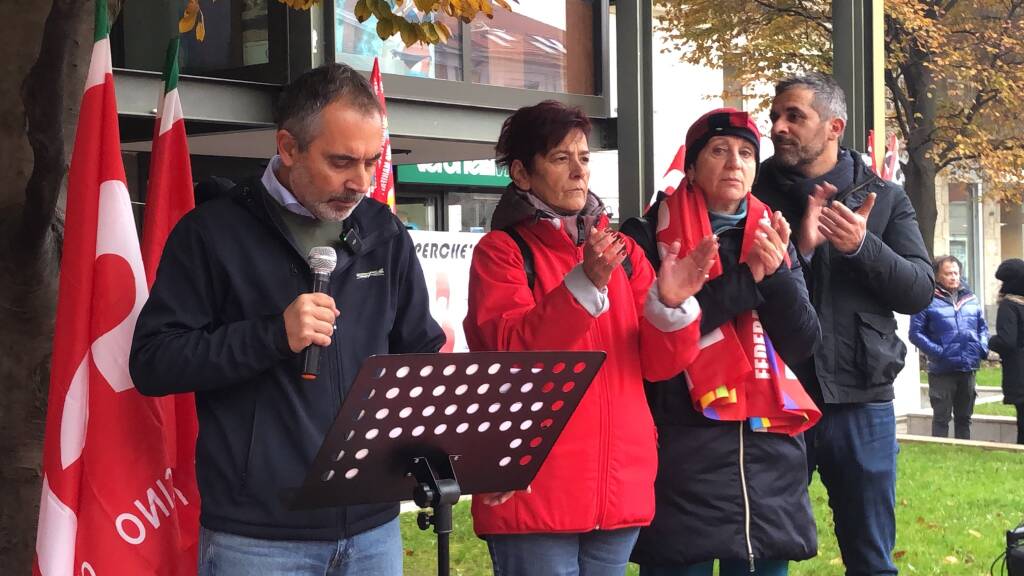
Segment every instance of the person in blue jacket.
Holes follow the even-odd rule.
[[[961,281],[959,260],[952,256],[941,256],[934,261],[936,286],[932,302],[927,308],[912,317],[909,338],[928,358],[929,397],[933,411],[932,436],[947,438],[951,414],[955,423],[955,438],[970,439],[970,428],[976,395],[975,386],[975,374],[982,360],[988,356],[988,330],[978,298]]]

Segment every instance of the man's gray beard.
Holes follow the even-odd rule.
[[[350,209],[343,211],[333,210],[329,205],[330,200],[315,204],[309,211],[319,220],[334,222],[339,222],[345,220],[358,207],[365,195],[360,194],[358,197],[358,202]]]

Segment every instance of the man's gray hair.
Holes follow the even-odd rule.
[[[802,88],[810,90],[814,95],[812,106],[822,119],[827,121],[836,118],[840,118],[845,122],[847,118],[847,113],[845,95],[842,89],[832,76],[816,72],[812,72],[804,74],[790,76],[778,82],[775,87],[776,96],[780,95],[793,88]]]
[[[335,63],[321,66],[304,73],[285,87],[278,100],[274,115],[276,125],[279,130],[287,130],[296,140],[300,150],[305,150],[318,134],[318,125],[322,110],[330,104],[341,101],[368,116],[375,114],[383,116],[383,110],[368,80],[348,65]]]

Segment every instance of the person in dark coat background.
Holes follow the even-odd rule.
[[[908,338],[928,357],[929,398],[933,411],[932,436],[947,438],[951,414],[955,420],[955,438],[970,439],[970,428],[976,395],[975,374],[981,362],[988,354],[988,330],[978,298],[961,281],[959,260],[952,256],[941,256],[934,261],[936,284],[934,296],[930,307],[912,316]]]
[[[789,371],[783,363],[807,360],[821,337],[817,317],[810,302],[793,246],[789,242],[789,225],[780,213],[773,213],[749,193],[757,170],[760,135],[747,113],[728,108],[710,111],[695,122],[686,134],[686,177],[673,196],[660,199],[648,212],[646,220],[632,219],[623,225],[622,232],[635,238],[657,268],[659,252],[681,236],[684,250],[710,231],[719,237],[719,261],[709,271],[711,278],[696,296],[701,305],[701,354],[688,370],[668,381],[646,383],[648,400],[658,428],[658,474],[655,485],[656,512],[652,525],[642,530],[631,559],[640,565],[640,576],[711,576],[715,559],[720,561],[720,575],[753,574],[767,576],[787,575],[789,561],[807,559],[817,554],[816,530],[807,492],[805,446],[801,430],[814,424],[820,414],[795,377],[790,376],[793,412],[767,412],[753,408],[755,391],[772,387],[765,360],[758,359],[766,342],[774,366],[782,376]],[[721,351],[730,340],[746,343],[750,337],[749,355]],[[732,413],[745,400],[752,413]],[[752,334],[742,327],[753,318]]]
[[[996,333],[990,340],[990,348],[999,354],[1002,364],[1003,403],[1015,405],[1017,413],[1017,444],[1024,444],[1024,338],[1021,333],[1024,328],[1024,259],[1009,259],[1000,264],[995,275],[1002,283],[999,295],[999,301],[996,324]]]

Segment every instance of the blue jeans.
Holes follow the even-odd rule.
[[[898,448],[895,436],[895,416],[892,402],[824,405],[819,423],[806,433],[809,479],[816,467],[827,490],[835,524],[835,532],[848,576],[896,575],[898,571],[892,559],[895,542],[895,496],[896,464]]]
[[[398,518],[388,523],[346,539],[335,541],[291,541],[258,539],[201,528],[199,547],[199,576],[403,576],[403,555]]]
[[[583,533],[560,534],[556,533],[493,535],[486,537],[494,571],[494,576],[530,576],[535,575],[556,576],[622,576],[625,572],[630,554],[639,534],[639,527],[616,530],[599,530]]]
[[[748,561],[736,560],[719,560],[719,576],[788,576],[788,561],[777,561],[771,560],[755,561],[755,572],[750,572]],[[697,564],[673,566],[658,566],[640,565],[639,576],[713,576],[714,560]]]

